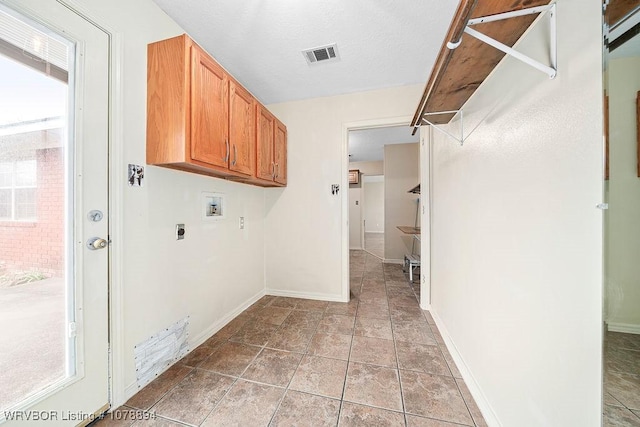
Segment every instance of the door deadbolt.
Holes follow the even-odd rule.
[[[107,240],[97,237],[92,237],[87,241],[87,245],[88,249],[93,250],[104,249],[107,245],[108,244]]]

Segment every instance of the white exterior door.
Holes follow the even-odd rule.
[[[5,419],[8,426],[29,424],[48,425],[78,425],[107,408],[109,401],[108,312],[108,221],[109,35],[86,20],[59,0],[0,0],[0,99],[0,242],[0,330],[11,331],[8,343],[0,342],[0,421]]]

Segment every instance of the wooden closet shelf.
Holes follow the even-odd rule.
[[[420,126],[424,114],[459,110],[502,59],[505,53],[465,33],[467,22],[472,19],[535,7],[548,5],[550,0],[518,0],[507,2],[500,0],[461,0],[427,83],[417,110],[410,126]],[[510,47],[515,44],[539,15],[533,14],[515,17],[505,20],[483,23],[474,25],[474,29]],[[429,121],[435,124],[446,124],[454,117],[455,113],[429,115]],[[456,49],[449,49],[447,42],[456,42],[461,39],[461,43]]]

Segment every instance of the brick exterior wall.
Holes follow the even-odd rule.
[[[0,221],[0,274],[4,271],[8,272],[21,271],[31,272],[37,271],[49,277],[63,277],[64,269],[64,163],[62,147],[56,148],[43,148],[35,150],[37,162],[37,197],[36,214],[37,220],[33,222],[20,222]]]

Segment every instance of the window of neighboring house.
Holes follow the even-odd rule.
[[[36,160],[21,160],[23,161],[0,162],[0,220],[9,221],[36,221],[36,197],[37,183]]]

